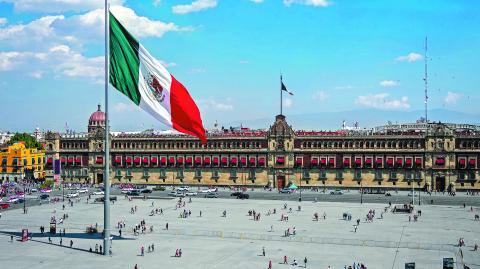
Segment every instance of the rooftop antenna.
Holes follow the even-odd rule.
[[[428,74],[427,63],[428,59],[427,58],[427,37],[425,37],[424,57],[424,78],[425,96],[425,122],[428,123]]]

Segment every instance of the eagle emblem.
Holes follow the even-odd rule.
[[[157,78],[154,75],[150,74],[149,78],[147,81],[147,83],[149,87],[154,98],[159,102],[163,102],[165,98],[164,90]]]

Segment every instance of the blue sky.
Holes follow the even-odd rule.
[[[480,4],[466,0],[349,1],[345,0],[147,0],[140,1],[112,0],[112,10],[153,55],[164,62],[171,73],[185,85],[199,105],[206,127],[210,129],[215,121],[224,124],[273,117],[279,111],[279,76],[282,71],[285,84],[296,95],[285,98],[284,112],[287,116],[318,113],[320,118],[306,128],[323,129],[321,113],[354,110],[402,111],[409,112],[423,109],[423,48],[425,36],[429,38],[429,76],[430,92],[429,107],[476,114],[480,112],[477,105],[480,101],[480,55],[478,51],[480,44]],[[84,131],[90,114],[103,99],[103,50],[102,1],[90,0],[0,0],[0,94],[2,101],[0,130],[31,130],[37,126],[43,129],[63,130],[66,123],[73,129]],[[164,127],[144,112],[137,109],[123,96],[111,88],[111,121],[113,129],[128,131]],[[370,122],[360,122],[367,127]],[[354,122],[354,116],[346,121]],[[391,119],[400,122],[406,119]]]

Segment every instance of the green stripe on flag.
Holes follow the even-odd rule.
[[[110,83],[118,90],[124,94],[137,105],[139,105],[141,98],[138,88],[139,72],[140,61],[138,55],[139,43],[120,23],[110,12],[110,56],[109,79]]]

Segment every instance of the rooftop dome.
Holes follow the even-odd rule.
[[[102,110],[101,112],[101,107],[102,106],[98,105],[98,110],[91,114],[91,115],[89,119],[88,126],[88,131],[89,133],[99,128],[105,128],[105,114]]]
[[[95,121],[105,121],[105,114],[102,110],[101,112],[101,107],[102,106],[98,105],[98,110],[91,114],[90,118],[89,119],[90,122]]]

